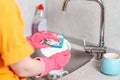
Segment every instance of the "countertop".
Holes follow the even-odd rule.
[[[100,72],[100,61],[98,61],[93,58],[89,61],[89,62],[75,71],[71,73],[66,76],[59,79],[57,80],[120,80],[120,75],[114,76],[109,76],[104,74]]]

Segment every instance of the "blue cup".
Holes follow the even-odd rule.
[[[114,53],[105,53],[103,56],[102,60],[101,61],[101,72],[107,75],[113,76],[116,75],[120,74],[120,54]]]

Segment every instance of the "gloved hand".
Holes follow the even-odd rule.
[[[69,60],[70,60],[71,54],[70,50],[67,50],[60,53],[57,53],[49,58],[43,58],[37,57],[34,59],[41,60],[44,64],[44,71],[39,75],[35,77],[40,77],[44,76],[50,72],[50,71],[54,70],[58,70],[64,67],[68,64]]]
[[[56,34],[52,32],[42,31],[40,31],[34,34],[30,37],[27,37],[27,41],[32,45],[34,49],[38,49],[48,47],[49,45],[48,44],[44,44],[44,42],[43,44],[44,40],[48,40],[53,39],[51,40],[59,41],[58,37],[57,39],[57,34]]]

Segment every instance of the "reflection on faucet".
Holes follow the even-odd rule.
[[[70,0],[64,0],[62,8],[62,11],[65,11],[67,7],[67,5]]]
[[[100,32],[99,41],[99,45],[97,46],[89,46],[87,45],[85,40],[83,41],[84,47],[86,52],[92,54],[92,53],[96,53],[97,55],[96,59],[98,59],[98,60],[102,58],[103,53],[107,52],[106,51],[106,48],[104,46],[104,32],[105,28],[104,23],[104,8],[103,1],[101,0],[86,0],[89,1],[94,1],[98,3],[99,4],[101,13],[100,14]],[[71,1],[69,0],[64,0],[63,6],[62,7],[62,11],[65,11],[68,3],[68,1]]]

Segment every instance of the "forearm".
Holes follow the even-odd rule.
[[[50,57],[51,58],[38,57],[34,59],[33,59],[29,57],[28,57],[24,59],[19,62],[15,63],[16,64],[11,65],[11,67],[16,74],[21,77],[25,77],[34,76],[41,77],[46,75],[52,70],[57,70],[62,68],[66,66],[68,63],[70,59],[71,55],[70,50],[65,50],[67,51],[64,51],[60,53],[58,53]]]
[[[33,59],[29,57],[28,57],[23,60],[19,62],[12,65],[11,66],[11,67],[16,74],[21,77],[24,77],[35,76],[39,74],[43,71],[44,65],[43,67],[44,64],[39,60]]]

